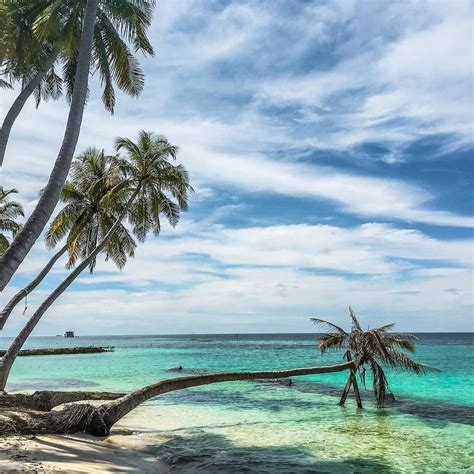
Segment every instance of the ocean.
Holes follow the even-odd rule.
[[[437,368],[442,372],[419,376],[410,373],[387,371],[391,389],[397,401],[377,410],[370,391],[362,391],[364,410],[357,410],[352,392],[344,408],[337,405],[347,373],[317,375],[294,378],[292,387],[273,381],[252,381],[218,384],[173,392],[151,400],[128,415],[113,429],[117,433],[136,433],[150,442],[157,455],[179,472],[279,472],[474,472],[474,333],[418,334],[416,360]],[[24,357],[18,358],[12,371],[8,391],[45,389],[129,391],[161,379],[207,371],[269,370],[341,363],[342,352],[321,355],[316,347],[317,334],[206,335],[167,336],[122,336],[65,338],[59,337],[32,337],[26,347],[59,347],[83,345],[115,346],[114,352],[96,354]],[[0,338],[0,349],[7,346],[8,338]],[[182,374],[167,370],[182,365]]]

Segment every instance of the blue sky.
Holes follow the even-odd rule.
[[[122,273],[109,264],[100,263],[94,276],[84,275],[57,302],[38,327],[35,334],[54,334],[70,328],[81,334],[135,334],[209,332],[312,332],[308,317],[318,315],[344,324],[348,305],[352,305],[365,324],[396,322],[399,329],[416,331],[473,330],[472,293],[473,81],[473,3],[468,1],[261,1],[161,0],[150,33],[156,52],[155,58],[141,61],[146,72],[146,89],[138,101],[119,95],[114,117],[102,109],[96,76],[91,80],[92,94],[85,114],[78,151],[92,144],[111,152],[115,136],[135,137],[139,128],[162,133],[180,147],[179,159],[189,169],[195,190],[190,209],[175,230],[165,227],[160,238],[149,238]],[[29,103],[14,131],[3,171],[3,185],[16,187],[28,212],[33,208],[38,191],[44,184],[61,141],[67,110],[64,101],[42,104],[37,111]],[[0,299],[2,303],[46,263],[49,253],[40,241]],[[66,274],[60,266],[31,298],[27,315]],[[24,321],[19,309],[3,332],[12,335]],[[14,95],[2,92],[2,114]]]

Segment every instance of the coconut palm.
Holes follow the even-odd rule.
[[[127,138],[117,138],[115,144],[116,152],[126,151],[126,158],[116,157],[115,165],[124,178],[129,184],[130,190],[137,192],[137,196],[130,205],[127,216],[132,227],[132,231],[142,243],[150,231],[158,236],[161,228],[159,216],[163,214],[173,227],[178,223],[181,211],[188,209],[188,198],[193,189],[189,183],[189,176],[183,165],[173,165],[170,160],[175,160],[179,148],[169,143],[164,136],[141,130],[138,135],[138,139],[136,143]]]
[[[352,323],[351,331],[346,331],[342,328],[330,322],[317,318],[310,318],[316,325],[324,327],[328,332],[319,337],[318,346],[322,353],[336,349],[345,349],[345,358],[355,361],[362,382],[365,386],[365,376],[367,369],[372,374],[373,388],[378,407],[383,407],[388,391],[389,384],[384,369],[386,367],[403,370],[411,371],[417,374],[423,374],[430,370],[436,370],[426,365],[418,363],[411,359],[406,352],[414,353],[416,337],[410,334],[389,332],[395,324],[390,324],[364,331],[361,326],[353,310],[349,307],[349,313]],[[340,404],[344,403],[352,383],[357,390],[355,378],[351,374],[343,393]]]
[[[3,160],[10,132],[14,122],[30,95],[34,94],[37,107],[42,99],[58,99],[65,88],[68,99],[71,99],[77,65],[77,51],[81,33],[85,0],[40,0],[33,3],[29,0],[3,0],[4,14],[9,20],[1,35],[0,55],[3,74],[9,78],[8,84],[20,81],[22,89],[7,114],[0,130],[0,166]],[[107,110],[113,113],[115,102],[114,83],[128,95],[137,96],[143,91],[144,77],[137,59],[132,53],[127,43],[132,42],[134,50],[147,54],[153,55],[153,49],[146,35],[146,28],[150,25],[152,2],[124,0],[119,2],[110,0],[102,0],[98,7],[93,39],[91,70],[98,70],[103,90],[102,99]],[[62,65],[62,75],[57,73]]]
[[[70,174],[70,180],[66,182],[61,194],[61,202],[65,204],[51,223],[45,237],[47,247],[52,249],[65,239],[66,241],[34,279],[12,297],[0,314],[0,330],[4,326],[14,308],[22,299],[27,297],[42,281],[60,258],[68,251],[68,259],[66,263],[66,268],[73,268],[78,260],[84,259],[93,251],[97,244],[115,222],[117,216],[122,210],[123,205],[120,201],[120,190],[123,185],[119,180],[117,175],[110,167],[111,159],[98,149],[91,148],[76,157],[71,167]],[[107,260],[111,259],[120,270],[125,266],[128,256],[133,256],[136,244],[129,232],[124,225],[120,224],[106,245],[103,252]],[[92,273],[96,263],[95,257],[89,264],[89,268]]]
[[[164,215],[173,227],[178,223],[181,211],[187,210],[189,193],[193,191],[189,183],[188,173],[182,165],[173,165],[170,160],[176,160],[177,147],[169,143],[165,137],[149,132],[140,131],[137,144],[126,138],[119,138],[116,142],[117,151],[123,150],[127,152],[126,157],[117,157],[112,164],[122,178],[122,187],[109,199],[115,199],[118,193],[120,203],[125,203],[113,224],[94,249],[41,304],[11,344],[0,361],[0,391],[4,390],[12,365],[23,345],[46,311],[80,274],[86,268],[90,265],[101,251],[105,249],[108,243],[126,217],[132,226],[132,231],[142,243],[151,230],[157,236],[161,230],[160,215]]]
[[[116,173],[116,169],[111,167],[111,157],[106,156],[103,151],[94,148],[90,148],[77,157],[71,168],[71,180],[65,184],[62,192],[61,201],[66,204],[52,222],[45,236],[46,245],[50,248],[54,248],[67,234],[68,258],[65,268],[73,268],[78,260],[86,259],[97,246],[98,242],[105,236],[123,210],[124,204],[121,200],[125,197],[124,189],[126,185]],[[127,256],[134,256],[136,244],[126,227],[121,222],[103,249],[107,260],[112,260],[119,269],[123,268],[127,261]],[[92,273],[96,264],[96,258],[92,258],[89,264],[89,268]]]
[[[17,223],[17,218],[24,216],[23,208],[21,204],[11,200],[7,197],[12,194],[17,193],[16,189],[5,190],[4,188],[0,186],[0,255],[4,253],[9,246],[9,236],[14,237],[21,227],[21,224]]]
[[[30,217],[0,260],[0,292],[4,288],[28,253],[46,225],[58,201],[68,173],[78,140],[88,89],[88,80],[94,40],[94,33],[99,0],[88,0],[84,12],[84,20],[82,25],[81,38],[77,52],[77,60],[72,63],[75,72],[73,89],[71,95],[71,103],[62,145],[44,192]],[[149,5],[148,9],[144,10],[143,16],[151,18],[153,0],[134,0],[134,4]],[[143,40],[143,36],[137,33],[132,36],[133,44]],[[118,70],[111,69],[112,76],[118,75],[120,63],[117,63]],[[125,33],[130,32],[123,24],[118,30]]]

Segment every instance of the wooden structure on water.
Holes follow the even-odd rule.
[[[85,347],[55,348],[29,349],[21,350],[18,356],[29,356],[52,355],[84,354],[95,353],[111,352],[115,350],[113,346],[103,347],[97,346],[83,346]],[[4,350],[0,350],[0,357],[4,355],[6,351]]]

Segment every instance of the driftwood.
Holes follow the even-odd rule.
[[[114,347],[112,346],[103,347],[89,346],[83,347],[61,348],[24,349],[20,351],[18,355],[21,356],[29,356],[52,355],[57,355],[80,354],[97,353],[110,352],[114,351]],[[6,354],[6,350],[0,350],[0,357],[2,357]]]
[[[354,362],[350,361],[345,363],[331,366],[300,368],[277,371],[243,372],[227,372],[189,376],[163,380],[151,385],[139,389],[107,403],[97,406],[85,403],[74,403],[66,405],[60,410],[47,411],[25,410],[20,412],[14,407],[0,411],[0,434],[26,434],[49,433],[61,434],[79,432],[83,432],[98,436],[106,436],[114,424],[138,406],[149,399],[168,392],[209,384],[245,380],[270,379],[317,374],[339,372],[354,368]],[[108,394],[115,397],[120,394]]]

